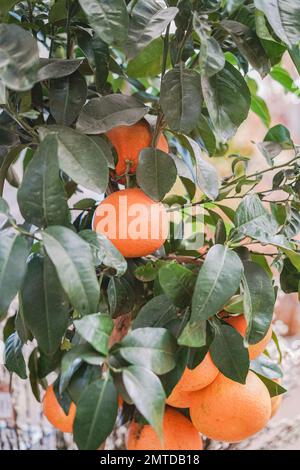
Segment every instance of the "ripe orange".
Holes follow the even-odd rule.
[[[191,400],[191,392],[188,392],[183,390],[177,386],[175,386],[171,393],[168,397],[166,401],[167,404],[173,407],[178,408],[187,408],[190,406]]]
[[[271,339],[272,335],[272,324],[267,333],[263,339],[256,344],[252,344],[248,346],[250,360],[252,360],[259,356],[266,348]],[[235,328],[240,334],[244,337],[246,333],[247,325],[246,320],[244,315],[237,316],[232,316],[222,319]]]
[[[132,188],[112,193],[103,201],[98,206],[95,212],[93,223],[93,229],[107,236],[119,251],[126,257],[130,258],[146,256],[152,253],[161,247],[167,238],[168,232],[168,216],[163,204],[156,202],[151,199],[141,190],[137,188]]]
[[[271,415],[271,402],[269,393],[266,387],[263,383],[254,373],[249,371],[245,385],[230,380],[220,373],[214,382],[206,388],[193,393],[192,402],[190,409],[190,414],[192,422],[198,431],[212,439],[229,442],[238,442],[258,432],[265,427]]]
[[[56,428],[63,432],[69,433],[73,433],[73,423],[75,418],[76,410],[76,405],[72,402],[67,416],[64,411],[58,402],[52,385],[47,388],[43,401],[43,412],[46,417],[51,424]]]
[[[127,449],[130,450],[203,450],[203,445],[201,437],[190,421],[179,412],[168,408],[165,413],[163,423],[163,444],[153,429],[150,425],[144,425],[133,422],[130,424],[127,437]]]
[[[134,174],[137,168],[139,155],[142,149],[149,147],[151,144],[152,137],[150,128],[146,121],[143,120],[131,126],[119,126],[114,128],[106,133],[107,136],[115,148],[118,156],[118,160],[115,171],[118,176],[123,175],[126,173],[128,161],[130,164],[129,173]],[[167,153],[168,153],[169,149],[166,138],[161,134],[157,143],[157,148]]]
[[[190,396],[184,392],[191,392],[199,390],[206,387],[214,381],[220,371],[217,368],[214,364],[209,353],[208,353],[203,360],[197,367],[192,370],[188,368],[186,368],[181,378],[173,390],[171,395],[168,399],[167,403],[173,406],[172,403],[179,402],[181,403],[181,406],[176,407],[188,407],[190,400]]]

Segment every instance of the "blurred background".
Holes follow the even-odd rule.
[[[242,443],[233,445],[211,442],[207,443],[208,449],[300,449],[300,304],[296,294],[285,294],[279,291],[275,313],[274,329],[281,339],[281,347],[283,356],[282,363],[284,374],[284,385],[288,390],[276,415],[270,422],[268,427],[256,436]],[[247,170],[251,173],[268,166],[255,143],[262,142],[267,130],[265,123],[269,120],[269,127],[282,123],[290,130],[293,141],[300,144],[300,83],[296,81],[297,75],[292,64],[286,57],[283,64],[289,74],[283,74],[279,67],[273,77],[267,77],[262,81],[257,74],[251,73],[251,78],[258,84],[257,96],[265,101],[270,112],[263,111],[261,117],[251,112],[230,144],[225,156],[212,158],[221,178],[230,173],[231,160],[226,155],[237,153],[249,158]],[[0,363],[0,450],[7,449],[74,449],[71,437],[54,430],[41,414],[41,406],[33,396],[28,381],[22,381],[15,376],[11,378]],[[6,182],[4,197],[8,200],[14,216],[20,221],[20,215],[17,211],[16,198],[16,189]],[[122,448],[125,429],[120,427],[107,442],[106,448]],[[272,172],[268,172],[260,184],[260,190],[268,190],[272,185]],[[18,179],[22,170],[20,163],[14,167],[14,178]],[[277,351],[274,344],[268,350],[271,357],[276,357]],[[278,158],[283,160],[289,158],[288,151],[284,151]],[[235,208],[239,201],[232,200],[228,205]],[[278,192],[270,197],[280,199]],[[11,305],[11,315],[14,315],[14,305]],[[0,339],[2,339],[3,332],[0,325]],[[263,247],[265,253],[269,247]],[[256,250],[262,250],[259,245]],[[1,359],[3,355],[0,347]]]

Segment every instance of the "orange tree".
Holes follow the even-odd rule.
[[[79,449],[97,449],[114,428],[118,412],[124,422],[150,425],[156,434],[144,429],[153,442],[161,442],[166,398],[174,406],[188,408],[191,399],[195,427],[211,437],[238,440],[262,428],[272,413],[264,387],[272,397],[282,394],[280,366],[261,353],[268,343],[278,283],[285,292],[298,292],[300,263],[299,246],[295,238],[299,230],[299,149],[283,124],[270,128],[270,116],[251,71],[256,70],[263,78],[269,74],[291,93],[299,92],[280,60],[286,52],[300,72],[300,6],[296,0],[168,0],[23,0],[2,0],[0,7],[0,166],[0,312],[5,344],[5,365],[10,372],[30,381],[35,398],[41,401],[48,386],[44,402],[45,415],[63,430],[72,428]],[[251,110],[259,115],[267,129],[263,142],[259,142],[262,167],[249,174],[245,156],[229,155],[232,170],[221,180],[210,158],[225,155],[228,143]],[[130,201],[145,204],[146,236],[135,239],[131,234],[106,236],[100,226],[102,203],[94,214],[102,195],[111,197],[121,218],[115,225],[119,231],[129,218],[129,210],[118,208],[119,194],[126,186]],[[154,240],[149,229],[152,205],[165,223],[171,213],[181,216],[170,221],[170,233]],[[255,188],[265,173],[273,171],[272,186],[266,192]],[[218,406],[212,391],[221,383],[224,406]],[[248,397],[247,407],[231,410],[236,398]],[[266,253],[253,251],[253,243],[273,247]],[[277,158],[283,150],[289,150],[290,160],[280,164]],[[201,419],[203,400],[209,404],[211,416]],[[177,236],[187,224],[195,230],[189,237]],[[232,422],[243,422],[244,430],[231,432]],[[30,356],[24,358],[22,350],[26,343],[32,348]],[[6,198],[9,185],[17,189],[15,197]],[[228,431],[221,418],[225,406]],[[235,211],[229,206],[232,199],[239,204]],[[255,415],[259,424],[246,424]]]

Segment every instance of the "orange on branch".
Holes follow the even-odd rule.
[[[150,127],[146,121],[144,120],[130,126],[119,126],[112,129],[106,133],[107,136],[117,151],[118,160],[115,171],[118,176],[124,175],[127,171],[131,174],[135,173],[137,168],[139,155],[142,149],[151,146],[152,135]],[[162,133],[157,140],[157,148],[167,153],[169,152],[168,142]]]
[[[206,388],[193,393],[190,411],[191,420],[198,431],[211,439],[229,442],[238,442],[247,438],[264,428],[271,416],[271,400],[268,390],[261,380],[251,371],[248,374],[245,384],[240,384],[229,379],[220,373],[214,382]]]
[[[134,422],[131,422],[128,430],[127,441],[127,450],[203,450],[203,445],[202,440],[200,435],[190,421],[178,411],[168,408],[165,413],[163,421],[163,441],[161,442],[158,436],[150,425],[145,425]]]
[[[207,386],[213,382],[218,375],[219,371],[213,362],[209,353],[207,353],[204,359],[198,366],[193,369],[186,368],[181,378],[175,387],[172,393],[173,397],[178,397],[181,395],[183,400],[185,395],[181,392],[190,392],[199,390]]]
[[[168,215],[162,203],[156,202],[151,199],[140,189],[136,188],[132,188],[112,193],[97,206],[93,221],[93,229],[107,236],[107,237],[124,256],[130,258],[146,256],[152,253],[161,247],[164,243],[168,235]]]
[[[73,425],[75,417],[76,411],[76,405],[72,402],[70,406],[69,412],[67,415],[64,411],[57,400],[52,384],[47,389],[43,401],[43,412],[45,416],[52,425],[56,428],[63,432],[68,433],[73,433]]]
[[[167,404],[173,407],[178,408],[189,408],[191,401],[191,392],[189,392],[185,391],[180,388],[181,387],[175,386],[171,393],[168,397],[166,401]]]
[[[266,334],[264,338],[256,344],[252,344],[248,346],[250,360],[257,358],[266,348],[272,337],[272,325],[270,325],[269,329]],[[246,333],[247,325],[246,319],[244,315],[240,315],[236,316],[232,316],[222,319],[235,328],[240,334],[244,337]]]

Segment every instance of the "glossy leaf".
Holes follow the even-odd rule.
[[[204,263],[199,272],[192,300],[191,324],[196,323],[200,320],[205,320],[211,317],[221,310],[228,300],[237,292],[243,273],[243,266],[241,261],[237,254],[223,245],[215,245],[208,252]]]
[[[265,243],[266,243],[278,232],[278,224],[274,218],[265,208],[257,195],[247,195],[240,204],[235,215],[235,224],[236,228],[233,232],[233,237],[236,239],[243,239],[246,235]]]
[[[253,30],[249,27],[237,21],[229,20],[222,20],[221,25],[231,36],[240,51],[249,62],[252,66],[255,69],[259,72],[262,77],[266,76],[270,70],[271,65],[268,57],[259,39]]]
[[[122,276],[126,272],[127,268],[127,263],[125,259],[122,255],[109,240],[103,234],[90,230],[84,230],[80,232],[80,236],[87,242],[89,243],[94,252],[94,257],[97,265],[103,264],[116,270],[118,276]]]
[[[109,338],[112,332],[114,325],[114,323],[110,316],[96,313],[86,316],[80,320],[74,321],[75,327],[81,337],[89,343],[100,353],[107,356],[108,348]]]
[[[81,395],[77,405],[77,409],[74,424],[74,439],[80,450],[97,450],[101,444],[112,431],[116,420],[118,408],[118,399],[116,389],[110,377],[107,377],[96,381],[90,384]]]
[[[169,71],[164,77],[162,82],[160,102],[165,115],[166,121],[172,130],[188,133],[195,128],[200,117],[202,101],[202,97],[200,77],[196,71],[185,69],[181,66]]]
[[[179,264],[175,263],[168,263],[159,270],[159,282],[164,292],[177,307],[183,308],[190,304],[196,280],[195,274],[190,270]]]
[[[149,147],[142,150],[139,157],[139,161],[137,169],[137,181],[142,190],[152,199],[160,202],[173,186],[176,180],[177,172],[176,166],[171,156],[164,152],[155,148]]]
[[[138,328],[128,334],[122,341],[118,347],[118,351],[125,360],[135,365],[139,365],[151,370],[157,374],[163,374],[168,372],[175,367],[175,360],[176,342],[174,338],[165,328],[151,328],[147,327],[145,328]]]
[[[68,325],[69,311],[69,305],[65,294],[62,289],[54,267],[50,259],[47,257],[34,256],[29,262],[21,293],[22,303],[22,312],[25,323],[36,339],[39,347],[42,352],[48,355],[53,355],[59,348],[64,334]]]
[[[102,365],[104,358],[88,344],[84,343],[73,346],[63,357],[61,364],[61,368],[59,390],[61,394],[65,391],[69,384],[73,376],[79,368],[84,361],[90,364],[93,364],[98,366]]]
[[[43,138],[49,134],[54,134],[58,142],[58,158],[60,168],[77,183],[91,190],[102,194],[106,189],[108,182],[108,167],[106,157],[100,147],[90,138],[70,128],[54,126],[48,127],[40,128],[40,133]]]
[[[147,107],[135,97],[118,94],[109,95],[99,98],[93,98],[85,105],[79,117],[77,124],[77,128],[82,132],[89,134],[97,134],[106,132],[117,126],[124,125],[132,125],[141,120],[148,111],[148,107]]]
[[[216,132],[221,140],[226,140],[232,137],[241,123],[245,120],[248,114],[250,106],[250,93],[245,81],[241,74],[231,64],[226,63],[225,67],[219,72],[210,78],[204,75],[202,77],[202,89],[205,102],[212,122]]]
[[[15,373],[22,379],[27,379],[26,366],[25,361],[22,352],[22,344],[16,332],[13,332],[8,338],[5,343],[4,359],[6,368],[11,372]]]
[[[139,411],[153,428],[160,438],[162,438],[163,427],[162,429],[166,396],[162,384],[156,375],[146,368],[135,365],[127,367],[123,371],[122,376],[125,388],[127,393]]]
[[[10,304],[16,295],[22,284],[26,271],[26,260],[29,254],[29,245],[25,238],[24,238],[18,234],[11,234],[8,232],[2,232],[0,235],[0,318],[2,314],[6,314]]]
[[[90,250],[89,245],[70,229],[57,226],[53,226],[46,229],[43,233],[43,239],[46,251],[56,268],[61,284],[74,308],[83,315],[97,312],[100,292],[96,274],[94,268],[92,254]]]
[[[125,48],[128,58],[132,58],[137,55],[138,52],[144,48],[154,39],[160,36],[176,15],[178,11],[177,7],[163,8],[161,3],[154,0],[149,0],[146,2],[133,2],[133,7],[131,10],[131,15],[128,34],[128,40],[125,46]]]
[[[43,81],[53,79],[57,79],[69,76],[75,73],[78,69],[82,63],[82,60],[78,59],[71,60],[57,59],[47,59],[41,58],[39,62],[40,67],[37,74],[37,81]]]
[[[291,46],[298,43],[300,39],[300,8],[299,3],[295,0],[255,0],[255,6],[265,14],[269,22],[276,34],[283,42],[289,46]]]
[[[47,136],[40,145],[28,165],[20,188],[18,192],[18,201],[21,213],[26,221],[39,227],[45,227],[49,225],[68,225],[70,220],[67,200],[61,179],[59,173],[59,168],[57,154],[57,141],[54,136]]]
[[[133,329],[148,327],[163,327],[167,328],[169,323],[177,318],[177,309],[168,297],[162,294],[153,298],[146,303],[141,309],[137,315],[133,323]]]
[[[82,108],[86,101],[87,93],[87,86],[85,78],[77,71],[73,74],[56,80],[51,80],[50,85],[50,111],[55,120],[58,125],[70,126],[77,118]]]
[[[19,26],[14,24],[0,24],[0,78],[7,88],[17,91],[25,91],[31,89],[35,82],[37,77],[37,72],[39,57],[39,55],[37,43],[31,34],[23,29]]]
[[[259,265],[250,261],[244,262],[244,275],[243,279],[244,291],[244,311],[247,321],[247,329],[245,337],[246,342],[250,344],[256,344],[264,338],[272,322],[275,300],[274,290],[270,278],[263,268]]]
[[[125,1],[123,0],[101,0],[101,3],[97,0],[78,0],[81,6],[88,18],[92,27],[100,38],[105,42],[109,44],[116,44],[121,45],[127,39],[128,17]]]
[[[227,324],[219,322],[215,332],[215,336],[209,350],[213,361],[223,375],[224,375],[230,379],[243,384],[245,383],[249,368],[249,354],[243,343],[243,337],[234,328]]]

